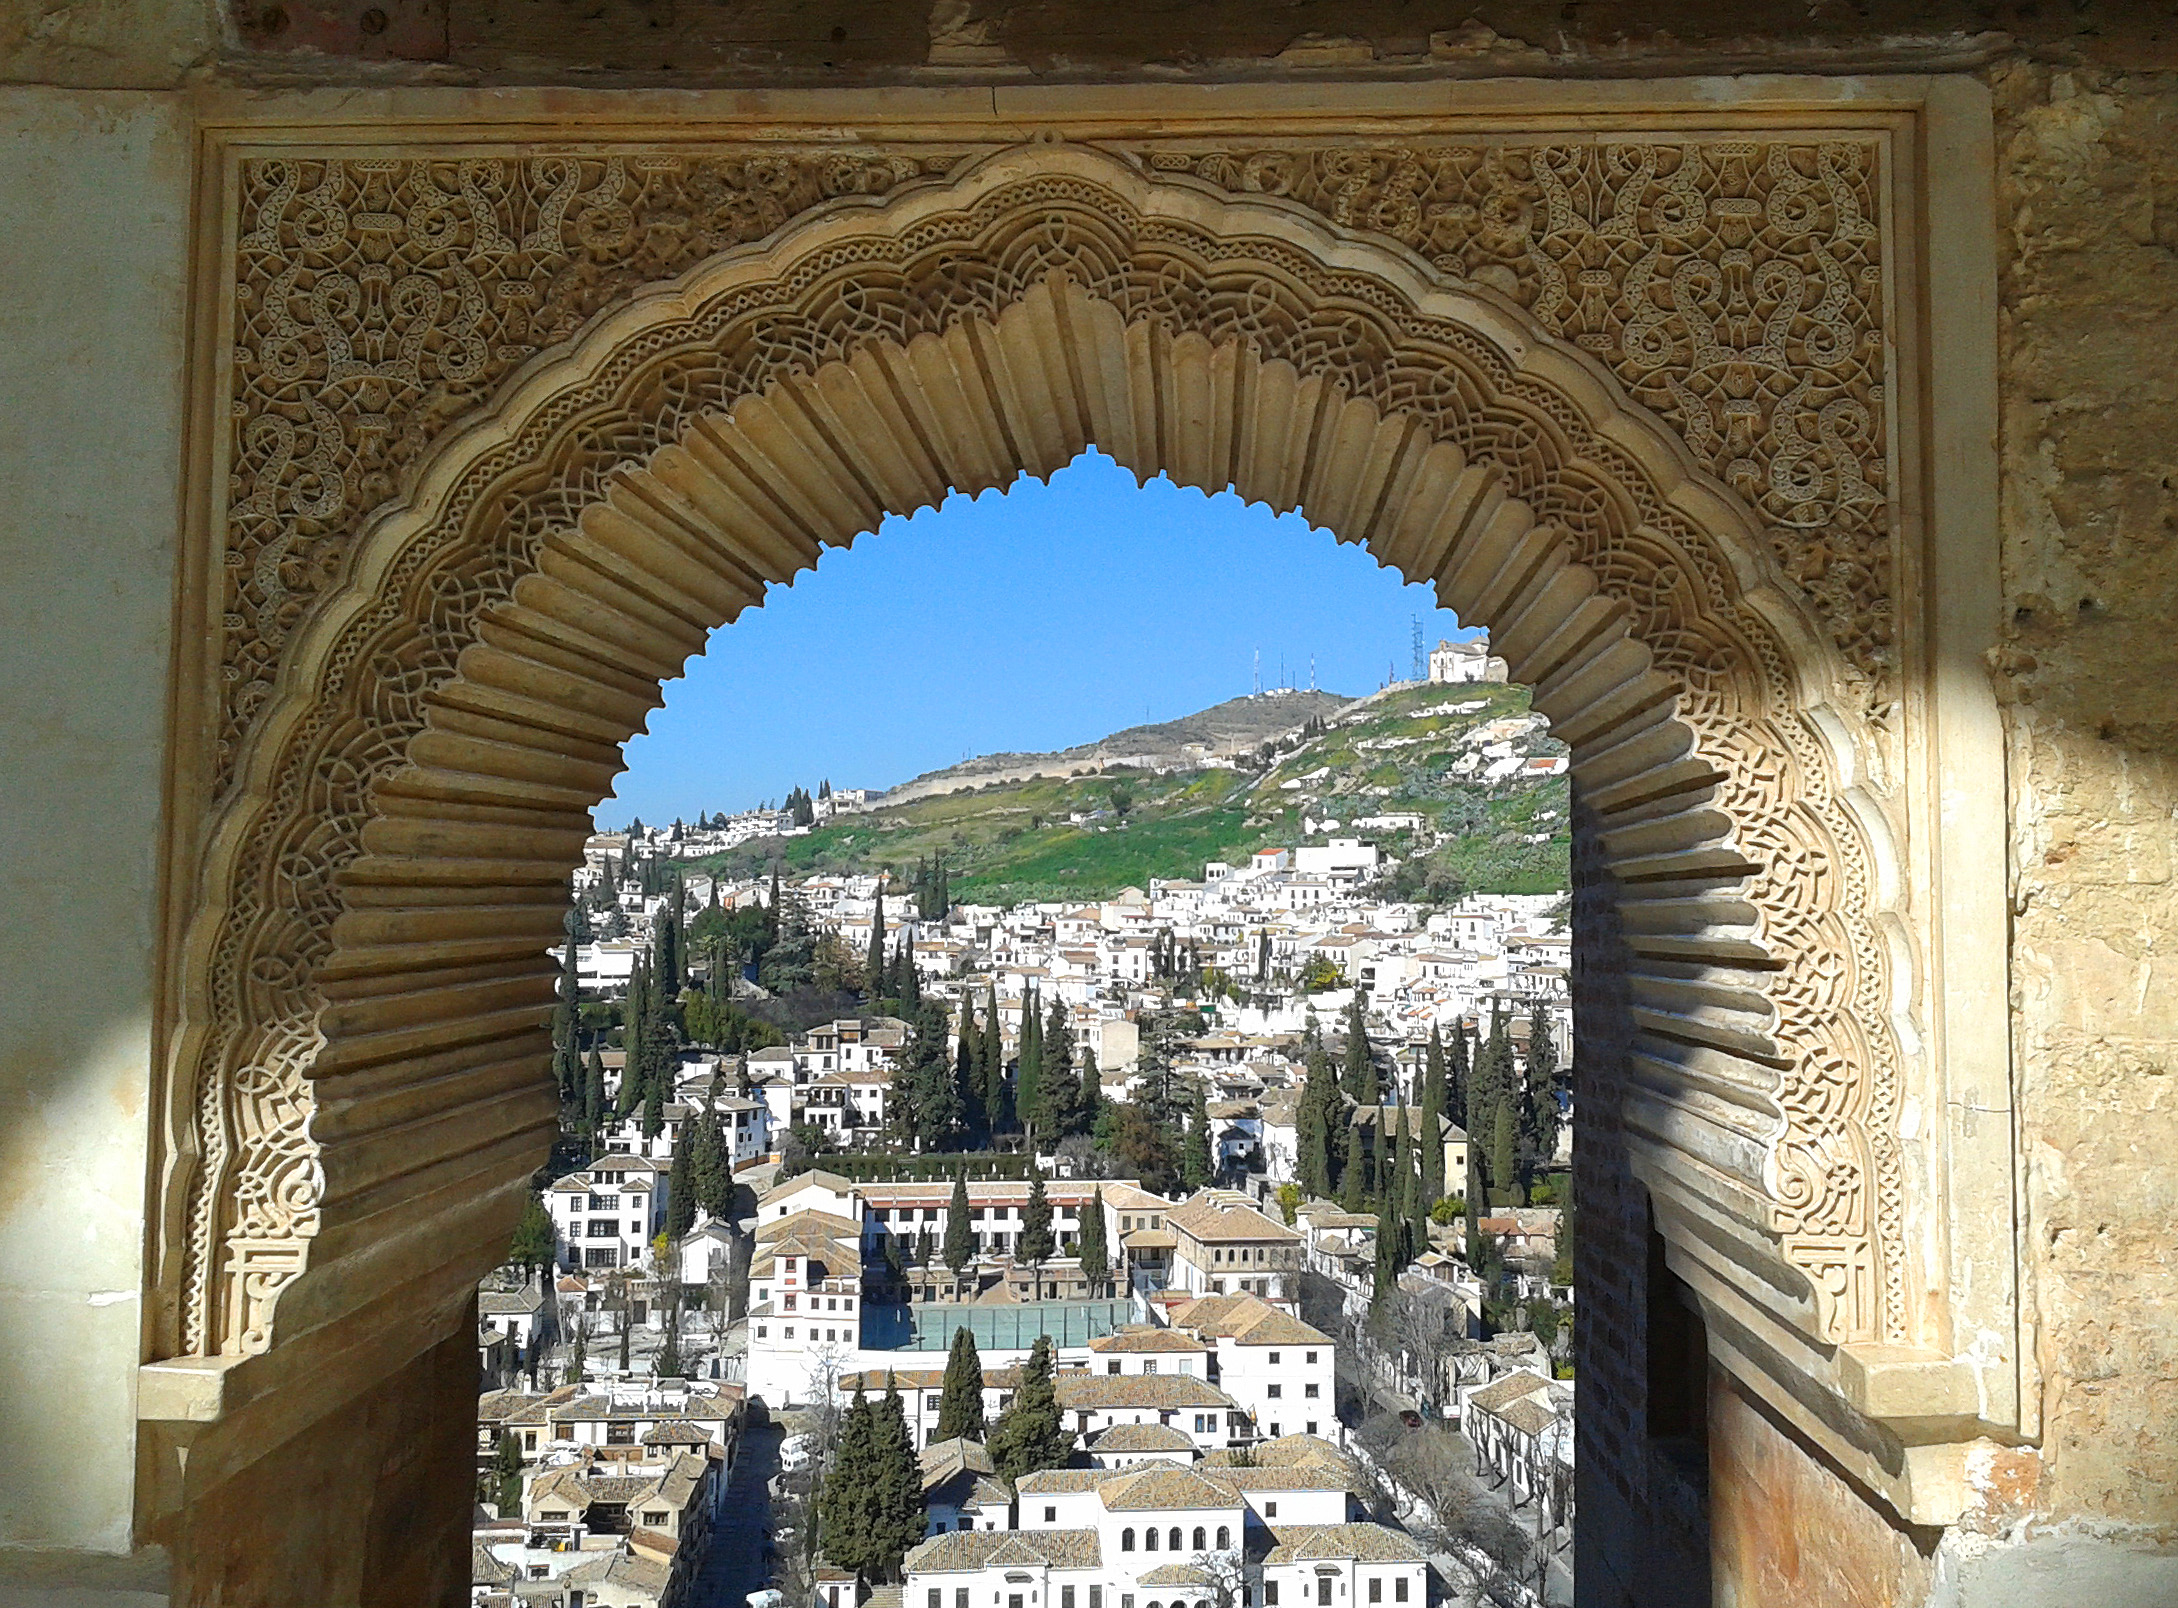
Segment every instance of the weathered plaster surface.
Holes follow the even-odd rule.
[[[2009,724],[2014,986],[2031,1312],[2038,1325],[2047,1467],[2037,1505],[2043,1513],[2178,1530],[2178,1263],[2171,1251],[2178,1211],[2178,886],[2178,632],[2178,185],[2178,77],[2017,70],[1998,74],[2001,216],[2009,222],[2002,282],[2005,642],[1994,657]]]
[[[0,1543],[126,1551],[132,1530],[135,1365],[139,1358],[155,903],[179,474],[187,143],[173,107],[152,97],[0,91],[0,202],[9,293],[0,302],[0,751],[7,755],[0,804],[0,1248],[0,1302],[7,1342],[0,1361]]]

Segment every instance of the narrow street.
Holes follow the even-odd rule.
[[[772,1518],[769,1485],[778,1470],[778,1453],[784,1432],[778,1424],[769,1421],[750,1428],[742,1438],[740,1458],[731,1474],[707,1557],[694,1585],[690,1608],[745,1608],[747,1596],[769,1585],[768,1557],[772,1540]]]

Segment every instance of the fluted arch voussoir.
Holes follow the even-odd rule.
[[[448,436],[297,637],[279,717],[266,722],[219,840],[194,948],[205,962],[182,1349],[255,1351],[274,1343],[274,1302],[383,1282],[389,1240],[429,1230],[484,1254],[555,1117],[538,1082],[563,881],[631,736],[709,632],[886,516],[1059,468],[1092,443],[1134,472],[1299,510],[1485,625],[1574,751],[1576,777],[1611,861],[1638,1027],[1635,1141],[1654,1157],[1651,1180],[1772,1272],[1782,1319],[1827,1342],[1895,1335],[1901,1319],[1885,1179],[1895,1168],[1895,1049],[1881,1035],[1893,982],[1873,933],[1874,855],[1837,798],[1849,757],[1830,752],[1803,698],[1829,674],[1817,636],[1780,607],[1752,518],[1603,372],[1490,297],[1438,282],[1417,257],[1337,234],[1299,209],[1152,175],[1098,152],[1048,144],[1003,153],[945,184],[837,206],[626,303],[510,381],[489,415]],[[276,997],[242,983],[272,953],[291,971]],[[1842,1096],[1827,1069],[1856,1069]]]

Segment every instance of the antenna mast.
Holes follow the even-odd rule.
[[[1254,654],[1253,689],[1253,696],[1260,698],[1262,691],[1260,668],[1261,651],[1258,647]]]
[[[1423,631],[1418,615],[1410,617],[1411,628],[1412,674],[1414,681],[1426,680],[1427,672]]]

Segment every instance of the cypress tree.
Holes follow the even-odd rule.
[[[1469,1125],[1468,1097],[1470,1086],[1470,1064],[1467,1035],[1464,1021],[1455,1021],[1452,1042],[1448,1051],[1446,1081],[1446,1114],[1456,1126],[1466,1129]]]
[[[1500,1190],[1517,1195],[1517,1124],[1514,1103],[1508,1100],[1499,1102],[1495,1110],[1490,1162],[1494,1182]]]
[[[1334,1127],[1346,1109],[1331,1072],[1329,1060],[1319,1041],[1312,1044],[1307,1055],[1307,1074],[1296,1114],[1297,1160],[1301,1186],[1310,1195],[1328,1200],[1334,1191],[1335,1166],[1342,1156],[1333,1147],[1344,1139]]]
[[[697,1204],[708,1218],[724,1222],[730,1215],[733,1186],[733,1172],[730,1142],[716,1113],[706,1113],[698,1126],[699,1144],[692,1167]]]
[[[663,1127],[665,1103],[673,1080],[673,1070],[678,1064],[673,1030],[661,1011],[656,1015],[646,1014],[643,1030],[642,1057],[642,1131],[646,1139],[655,1139]]]
[[[1340,1183],[1342,1208],[1348,1212],[1359,1212],[1365,1209],[1366,1201],[1361,1124],[1349,1119],[1344,1136],[1344,1153]]]
[[[974,1236],[969,1219],[971,1210],[963,1172],[955,1176],[953,1191],[947,1215],[943,1253],[946,1266],[957,1276],[965,1270],[974,1255]]]
[[[581,1095],[581,1063],[577,1040],[579,989],[578,947],[571,913],[567,922],[561,975],[553,1019],[554,1069],[560,1100],[563,1106],[579,1106]]]
[[[1097,1188],[1082,1222],[1077,1251],[1082,1276],[1093,1292],[1103,1288],[1110,1272],[1110,1265],[1101,1189]]]
[[[1042,1174],[1038,1171],[1033,1174],[1028,1201],[1023,1212],[1023,1228],[1017,1249],[1018,1257],[1037,1268],[1053,1256],[1056,1248],[1052,1230],[1053,1217]]]
[[[1444,1191],[1445,1184],[1442,1135],[1444,1094],[1441,1047],[1433,1030],[1429,1059],[1431,1069],[1425,1073],[1418,1140],[1418,1206],[1424,1217]]]
[[[1430,1159],[1434,1154],[1438,1175],[1442,1169],[1442,1144],[1434,1118],[1426,1107],[1415,1116],[1421,1130],[1417,1134],[1410,1131],[1409,1160],[1404,1181],[1408,1226],[1409,1257],[1421,1254],[1430,1248],[1429,1215],[1436,1198],[1427,1187]]]
[[[1102,1109],[1101,1076],[1093,1049],[1085,1044],[1081,1048],[1081,1064],[1077,1080],[1080,1092],[1077,1106],[1076,1131],[1086,1133],[1093,1131]]]
[[[944,1375],[940,1411],[933,1438],[940,1440],[965,1437],[981,1440],[986,1432],[982,1385],[982,1367],[977,1346],[969,1327],[957,1327]]]
[[[984,1103],[988,1130],[998,1132],[1010,1119],[1007,1078],[1003,1048],[1002,1026],[994,982],[989,988],[984,1019],[981,1065],[985,1083]]]
[[[1039,1055],[1046,1104],[1050,1120],[1049,1132],[1054,1142],[1064,1134],[1079,1131],[1081,1088],[1073,1065],[1073,1048],[1068,1009],[1063,999],[1053,998],[1039,1040]]]
[[[888,1373],[887,1391],[872,1415],[872,1487],[869,1504],[871,1529],[864,1571],[869,1578],[890,1582],[902,1579],[902,1562],[907,1551],[922,1540],[925,1525],[919,1466],[895,1379]]]
[[[999,1476],[1015,1483],[1030,1473],[1062,1466],[1072,1450],[1072,1435],[1065,1431],[1053,1384],[1053,1343],[1048,1335],[1038,1335],[1020,1374],[1020,1381],[1011,1403],[990,1435],[989,1449]]]
[[[667,1184],[667,1208],[665,1232],[669,1241],[678,1242],[693,1228],[698,1205],[692,1153],[695,1147],[691,1136],[697,1124],[685,1121],[674,1148]]]
[[[1377,1105],[1380,1096],[1373,1058],[1370,1053],[1360,992],[1358,988],[1353,993],[1347,1012],[1342,1087],[1348,1098],[1360,1105]]]
[[[816,1502],[822,1547],[828,1558],[840,1567],[863,1573],[870,1568],[872,1527],[869,1500],[876,1474],[873,1413],[858,1377],[855,1395],[841,1421],[831,1468]]]
[[[1192,1079],[1186,1131],[1180,1160],[1183,1186],[1192,1189],[1199,1189],[1209,1184],[1215,1175],[1215,1166],[1203,1087],[1200,1079]]]
[[[1555,1155],[1560,1124],[1556,1099],[1558,1056],[1545,1003],[1537,998],[1530,1010],[1526,1077],[1522,1089],[1519,1142],[1524,1172],[1548,1165]]]
[[[605,1091],[605,1074],[599,1049],[593,1042],[585,1065],[583,1099],[583,1121],[586,1140],[594,1146],[598,1134],[605,1124],[607,1116],[607,1101]]]
[[[883,995],[886,970],[886,958],[883,879],[880,875],[877,889],[868,951],[865,962],[866,995],[873,1000]]]
[[[975,1019],[971,991],[963,989],[959,1020],[956,1030],[957,1043],[954,1061],[954,1078],[962,1112],[962,1121],[973,1143],[981,1143],[989,1132],[980,1062],[981,1032]]]
[[[1022,1030],[1015,1098],[1017,1116],[1029,1136],[1028,1148],[1033,1152],[1039,1137],[1048,1132],[1048,1112],[1041,1075],[1041,1023],[1038,1013],[1036,995],[1032,986],[1024,995],[1022,1013]]]

